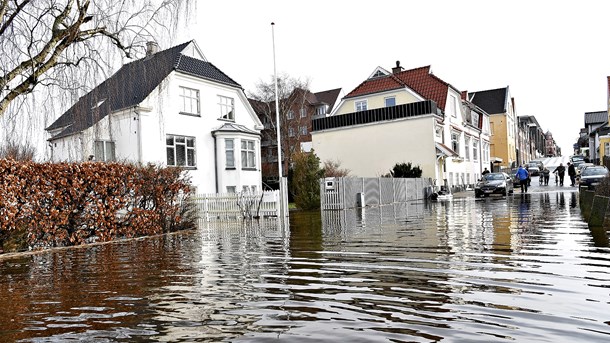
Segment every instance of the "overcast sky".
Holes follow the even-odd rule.
[[[275,22],[275,38],[277,71],[294,77],[310,80],[311,90],[315,92],[339,88],[346,94],[367,78],[378,65],[390,71],[398,59],[405,70],[430,65],[434,74],[460,90],[476,91],[509,86],[515,100],[517,115],[534,115],[544,130],[550,130],[566,156],[570,154],[584,120],[584,112],[607,110],[607,77],[610,73],[610,41],[608,37],[608,20],[610,13],[610,1],[457,1],[453,0],[397,1],[382,0],[370,1],[265,1],[198,1],[196,15],[191,20],[188,30],[183,30],[174,43],[195,39],[208,60],[214,64],[243,86],[248,93],[259,80],[269,81],[273,72],[273,58],[271,22]]]

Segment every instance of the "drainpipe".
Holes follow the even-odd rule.
[[[216,188],[215,193],[219,193],[219,187],[218,168],[218,161],[217,154],[218,156],[217,147],[217,136],[213,135],[214,141],[214,168],[215,186]]]
[[[134,109],[134,112],[136,116],[135,119],[137,122],[136,134],[137,146],[137,160],[140,165],[142,164],[142,145],[141,138],[142,140],[141,131],[141,116],[136,106]]]

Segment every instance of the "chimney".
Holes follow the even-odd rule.
[[[159,51],[159,46],[156,42],[152,41],[150,41],[146,43],[146,56],[148,57],[153,55]]]
[[[467,94],[469,93],[467,91],[463,91],[462,90],[461,95],[462,100],[468,100]]]
[[[392,68],[392,73],[395,74],[400,73],[403,69],[400,65],[400,61],[396,61],[396,67]]]

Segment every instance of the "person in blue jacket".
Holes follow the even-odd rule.
[[[515,175],[519,180],[520,182],[521,192],[527,192],[529,176],[529,172],[522,166],[519,166],[519,167]]]

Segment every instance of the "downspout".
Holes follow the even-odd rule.
[[[215,184],[216,190],[215,188],[215,193],[219,193],[219,187],[218,168],[218,161],[217,154],[218,156],[217,147],[217,139],[216,135],[213,135],[214,145],[214,172]]]
[[[136,138],[137,142],[137,150],[138,157],[137,155],[137,160],[140,165],[142,164],[142,145],[141,138],[142,140],[141,133],[141,116],[136,106],[134,109],[134,112],[136,116],[135,118],[137,122],[136,134],[137,134]]]

